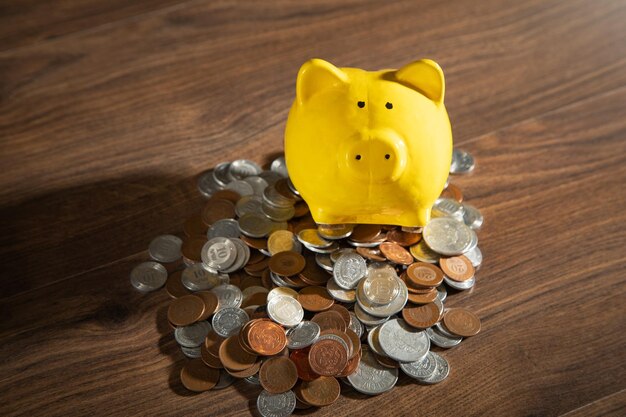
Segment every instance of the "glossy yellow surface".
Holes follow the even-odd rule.
[[[296,99],[290,111],[285,132],[285,154],[288,171],[295,186],[309,206],[315,222],[326,224],[355,223],[388,224],[407,226],[423,226],[428,222],[432,205],[439,196],[447,179],[452,156],[452,137],[449,119],[443,103],[445,88],[443,72],[435,62],[428,60],[416,61],[397,70],[366,71],[354,68],[338,68],[321,59],[311,59],[302,66],[297,76]]]

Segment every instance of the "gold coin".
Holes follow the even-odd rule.
[[[273,255],[280,252],[287,251],[294,251],[294,235],[291,231],[285,230],[277,230],[270,235],[267,242],[268,251]]]

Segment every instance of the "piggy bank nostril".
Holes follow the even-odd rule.
[[[390,155],[389,154],[385,154],[385,159],[388,159],[386,160],[390,159]]]
[[[355,158],[356,160],[360,160],[361,159],[361,155],[357,154]]]

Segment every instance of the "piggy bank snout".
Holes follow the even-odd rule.
[[[354,176],[363,181],[370,181],[378,183],[382,182],[395,181],[400,177],[406,166],[407,156],[407,150],[403,139],[398,135],[392,132],[386,131],[379,131],[360,136],[346,151],[344,155],[348,171]]]

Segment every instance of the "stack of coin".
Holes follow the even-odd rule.
[[[445,308],[448,292],[473,289],[482,260],[476,231],[484,222],[478,210],[465,202],[460,188],[449,183],[433,208],[433,218],[423,229],[381,225],[317,225],[288,177],[283,157],[273,160],[269,170],[262,170],[254,161],[242,160],[222,163],[198,177],[198,190],[208,199],[202,211],[184,221],[184,239],[169,235],[157,237],[149,246],[150,261],[142,263],[131,272],[131,285],[144,293],[164,286],[173,299],[168,310],[168,319],[183,353],[190,359],[181,371],[181,383],[193,392],[226,387],[238,378],[262,388],[256,404],[262,416],[288,416],[297,408],[320,407],[332,404],[340,397],[341,383],[362,393],[373,396],[394,388],[400,370],[421,384],[436,384],[448,377],[450,366],[443,356],[431,350],[431,344],[448,349],[481,331],[480,318],[465,308]],[[455,150],[450,172],[462,174],[474,170],[474,159],[466,152]]]

